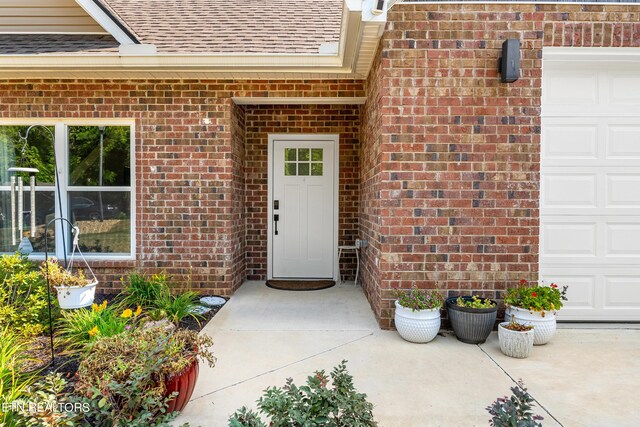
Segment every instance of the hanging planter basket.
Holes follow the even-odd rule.
[[[73,309],[87,307],[92,305],[94,301],[96,287],[99,281],[95,280],[85,286],[59,286],[55,287],[60,308],[65,309]]]
[[[79,228],[75,225],[72,229],[73,239],[73,248],[66,271],[67,274],[72,275],[72,270],[74,267],[74,259],[76,251],[82,260],[86,268],[91,273],[91,278],[87,279],[87,284],[82,286],[66,286],[64,285],[54,286],[57,292],[57,297],[61,309],[74,309],[87,307],[92,305],[94,301],[96,288],[98,281],[96,277],[81,251],[79,247]]]

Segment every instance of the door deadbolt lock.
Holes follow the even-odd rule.
[[[278,210],[279,208],[279,200],[274,200],[273,204],[273,208],[274,210]]]

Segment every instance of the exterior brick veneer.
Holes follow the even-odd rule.
[[[536,280],[538,271],[540,126],[542,46],[640,47],[640,7],[623,5],[527,4],[396,4],[392,9],[377,59],[366,85],[368,97],[363,113],[361,231],[374,243],[365,255],[366,292],[382,327],[392,327],[393,288],[439,287],[451,294],[473,292],[500,298],[500,290],[521,278]],[[497,65],[502,42],[508,38],[519,38],[522,44],[521,79],[514,83],[500,83]]]
[[[0,82],[0,118],[33,118],[35,123],[40,118],[130,118],[135,120],[136,182],[137,201],[136,236],[136,261],[92,261],[104,290],[118,288],[120,276],[137,267],[147,272],[164,270],[182,284],[190,283],[193,288],[228,296],[245,280],[245,159],[244,134],[245,110],[233,103],[231,97],[364,97],[363,82],[351,80],[327,81],[237,81],[163,80],[159,81],[79,80],[17,80]],[[357,160],[348,150],[357,150],[357,142],[353,136],[358,127],[357,107],[334,110],[354,120],[355,131],[347,131],[345,150],[344,201],[357,193]],[[344,236],[350,240],[355,235],[357,200],[344,205],[345,213]],[[320,126],[328,132],[340,132],[344,124],[333,124],[329,120],[346,120],[342,117],[317,117],[317,124],[308,126],[301,122],[301,129],[315,130]]]
[[[132,118],[136,122],[137,261],[94,261],[103,286],[117,288],[119,278],[130,269],[164,270],[183,283],[189,279],[193,287],[228,296],[247,278],[264,279],[266,271],[267,133],[340,133],[340,244],[352,243],[358,235],[370,244],[362,252],[362,287],[383,329],[393,327],[393,288],[438,287],[449,293],[479,293],[499,299],[501,289],[521,278],[536,280],[538,272],[540,126],[542,53],[543,46],[608,47],[640,47],[640,7],[615,4],[587,5],[565,4],[461,3],[395,4],[388,16],[389,21],[367,81],[345,80],[272,81],[254,80],[20,80],[0,82],[0,118]],[[232,97],[365,97],[365,106],[236,106]],[[522,43],[521,79],[514,83],[500,83],[497,67],[501,44],[506,38],[519,38]]]

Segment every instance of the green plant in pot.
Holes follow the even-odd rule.
[[[171,413],[182,410],[190,398],[198,376],[198,359],[204,360],[212,367],[216,361],[209,348],[212,344],[211,338],[189,330],[175,330],[162,327],[151,327],[130,331],[98,340],[93,346],[91,351],[79,366],[76,390],[91,408],[87,421],[94,426],[151,426],[160,425],[173,417]]]
[[[463,342],[471,344],[477,344],[485,342],[494,326],[497,315],[497,303],[489,298],[484,298],[475,295],[471,296],[457,296],[451,297],[446,300],[448,315],[453,329],[458,339]]]
[[[396,299],[394,320],[396,329],[402,338],[408,341],[418,343],[425,343],[433,340],[439,331],[441,324],[441,318],[440,311],[443,305],[444,299],[437,289],[424,290],[424,289],[413,288],[409,290],[395,290]]]
[[[517,358],[525,358],[530,355],[533,347],[534,335],[534,325],[526,325],[519,323],[512,317],[511,321],[500,323],[498,327],[498,337],[501,350],[506,356]]]
[[[510,319],[512,315],[516,322],[528,325],[534,325],[534,345],[542,345],[548,343],[556,333],[556,314],[561,309],[566,298],[567,286],[563,286],[561,290],[554,282],[548,286],[530,283],[523,279],[516,288],[507,288],[504,299],[506,307],[505,314],[505,319]]]

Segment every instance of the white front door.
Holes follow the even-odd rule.
[[[336,183],[334,157],[337,144],[337,137],[285,136],[280,137],[274,136],[271,143],[272,154],[271,171],[272,181],[270,215],[272,278],[299,278],[304,279],[327,278],[334,278],[336,202]]]
[[[541,167],[541,205],[540,278],[568,286],[568,301],[559,315],[564,320],[640,321],[640,62],[607,60],[594,51],[592,60],[576,61],[566,59],[579,50],[574,48],[553,57],[545,57],[543,69],[543,101]]]

